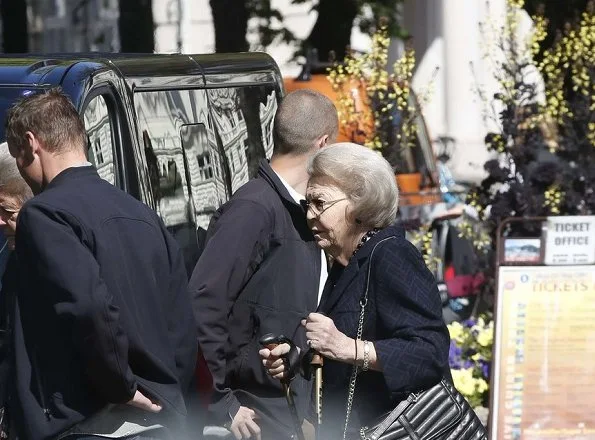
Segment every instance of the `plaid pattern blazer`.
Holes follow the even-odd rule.
[[[391,226],[380,231],[368,240],[350,260],[346,268],[335,264],[330,274],[318,310],[333,320],[337,329],[352,338],[356,337],[360,312],[360,301],[366,288],[368,268],[372,263],[362,339],[373,342],[379,361],[382,366],[382,372],[367,371],[359,373],[350,425],[352,431],[359,431],[359,427],[372,422],[389,411],[410,392],[426,388],[435,384],[444,376],[450,377],[448,365],[449,339],[448,331],[442,318],[442,309],[436,282],[419,252],[406,238],[403,228]],[[343,428],[349,381],[353,366],[349,364],[325,360],[323,372],[324,381],[323,398],[323,424],[320,438],[340,438]]]

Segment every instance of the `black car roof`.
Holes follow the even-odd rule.
[[[259,52],[223,54],[132,54],[91,52],[93,53],[76,53],[4,55],[0,56],[0,84],[27,85],[40,85],[44,83],[44,78],[53,77],[61,77],[69,68],[78,63],[88,63],[91,70],[99,69],[113,66],[125,77],[149,76],[165,74],[170,75],[191,75],[201,72],[205,75],[243,73],[269,71],[273,70],[280,76],[278,68],[274,61],[268,54]]]

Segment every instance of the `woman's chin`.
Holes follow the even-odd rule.
[[[327,239],[321,237],[317,234],[315,234],[314,237],[315,240],[317,245],[322,249],[325,250],[329,247],[330,243]]]

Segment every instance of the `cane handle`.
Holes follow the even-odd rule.
[[[319,353],[315,353],[312,358],[311,362],[309,363],[313,366],[318,367],[322,367],[324,362],[323,359],[323,358]]]

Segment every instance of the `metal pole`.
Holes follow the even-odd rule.
[[[282,379],[281,381],[283,389],[288,405],[294,427],[298,440],[305,440],[301,422],[298,414],[297,409],[290,386],[291,379]],[[285,343],[292,344],[291,340],[282,335],[278,336],[269,333],[262,336],[259,341],[262,346],[270,350],[272,350],[280,344]]]
[[[296,406],[291,390],[290,386],[289,381],[282,380],[282,382],[285,396],[287,401],[290,412],[296,433],[299,440],[305,440],[304,434],[302,429],[302,425],[300,421]]]
[[[319,353],[315,353],[311,361],[311,365],[314,373],[315,387],[314,391],[315,399],[315,411],[317,419],[315,428],[316,434],[316,439],[319,440],[319,429],[321,425],[322,421],[322,404],[323,382],[322,370],[323,364],[323,358]]]

